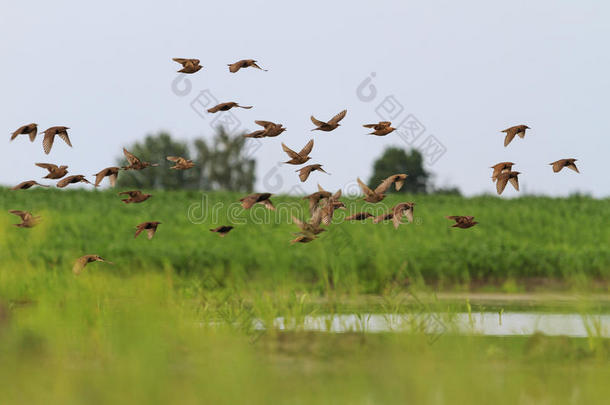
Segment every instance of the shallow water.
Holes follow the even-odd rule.
[[[456,333],[461,334],[477,334],[493,336],[507,336],[530,335],[539,332],[552,336],[563,335],[573,337],[585,337],[589,336],[610,337],[610,315],[587,315],[575,314],[507,312],[500,314],[496,312],[474,312],[470,314],[466,313],[445,314],[441,313],[403,314],[365,314],[359,315],[353,314],[306,316],[299,322],[282,318],[275,318],[274,327],[280,330],[295,330],[316,331],[337,333],[350,332],[405,332],[422,331],[431,334]],[[264,325],[259,321],[255,327],[263,329]]]

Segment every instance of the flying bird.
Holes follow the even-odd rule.
[[[242,135],[244,136],[242,137],[253,138],[274,137],[278,136],[287,129],[281,124],[277,124],[269,121],[259,120],[253,121],[258,125],[264,128],[261,130],[254,131],[250,133]]]
[[[59,188],[63,188],[71,184],[75,184],[81,182],[93,185],[93,183],[89,182],[85,177],[84,175],[72,175],[74,176],[69,176],[64,178],[55,185]]]
[[[516,191],[519,191],[518,175],[522,173],[515,171],[511,171],[507,172],[500,173],[497,177],[496,187],[497,189],[497,194],[501,195],[509,181],[512,184]]]
[[[465,229],[475,226],[479,222],[474,221],[474,216],[446,216],[447,219],[454,220],[455,222],[456,223],[451,226],[454,227]]]
[[[312,172],[317,170],[327,174],[331,174],[322,169],[322,164],[311,164],[313,165],[308,165],[296,170],[296,172],[299,172],[299,177],[301,181],[301,182],[305,182],[311,173]]]
[[[170,169],[179,170],[186,170],[191,168],[195,166],[195,164],[190,160],[186,159],[182,157],[171,156],[167,156],[166,158],[167,160],[175,163],[175,165],[171,167],[170,168]]]
[[[379,123],[375,124],[367,124],[363,125],[363,127],[368,128],[370,128],[374,130],[373,132],[369,133],[370,135],[383,136],[387,135],[395,130],[397,128],[391,127],[391,122],[389,121],[380,121]]]
[[[283,149],[288,155],[291,159],[283,163],[289,164],[298,165],[305,163],[312,158],[308,156],[311,152],[314,145],[314,141],[312,138],[298,153],[288,147],[283,143],[281,143]]]
[[[321,215],[315,215],[307,222],[302,221],[294,215],[292,217],[294,223],[300,228],[302,233],[310,233],[316,235],[327,230],[323,229],[325,228],[320,227],[321,219]]]
[[[68,172],[68,166],[64,165],[58,166],[54,164],[48,163],[35,163],[36,166],[46,169],[48,172],[48,174],[42,178],[51,179],[59,179],[65,176]]]
[[[108,177],[110,182],[111,187],[115,187],[118,175],[120,168],[118,167],[108,167],[95,174],[96,178],[94,186],[98,187],[102,180],[106,177]]]
[[[130,197],[120,200],[127,204],[134,203],[140,203],[147,200],[148,198],[152,197],[152,195],[143,193],[139,190],[133,190],[129,191],[126,191],[118,193],[118,195],[127,195]]]
[[[292,243],[290,244],[301,243],[308,243],[316,239],[318,237],[311,233],[304,233],[306,232],[302,233],[294,239],[290,241]]]
[[[514,163],[512,162],[501,162],[496,164],[496,165],[489,167],[493,169],[492,178],[492,182],[496,181],[499,174],[503,172],[510,172]]]
[[[343,191],[339,190],[334,194],[326,201],[325,205],[318,209],[321,215],[322,221],[327,226],[331,224],[334,214],[335,210],[340,209],[345,209],[345,204],[339,200]]]
[[[312,131],[317,130],[328,132],[333,130],[340,126],[339,122],[346,116],[347,110],[343,110],[332,118],[332,119],[327,122],[325,122],[318,120],[312,115],[310,118],[312,122],[316,125],[316,128],[312,129]]]
[[[128,151],[123,147],[123,152],[129,164],[127,166],[121,167],[125,170],[142,170],[148,167],[155,167],[160,165],[156,163],[143,162],[137,157]]]
[[[394,216],[394,212],[392,211],[390,211],[390,212],[382,214],[378,216],[374,217],[373,222],[374,224],[378,224],[377,223],[389,220],[392,220]]]
[[[31,142],[34,142],[37,135],[37,124],[35,123],[31,123],[22,126],[12,133],[10,140],[13,141],[17,136],[22,135],[28,135]]]
[[[549,164],[552,166],[553,172],[557,173],[557,172],[561,171],[564,167],[566,167],[578,173],[579,173],[579,171],[575,164],[576,159],[572,158],[569,158],[565,159],[561,159]]]
[[[104,262],[110,264],[115,264],[111,262],[106,260],[100,256],[98,255],[86,255],[77,259],[73,267],[73,273],[77,275],[80,274],[87,264],[93,262],[99,261],[100,262]]]
[[[235,102],[225,102],[217,105],[207,110],[210,113],[215,113],[221,111],[227,111],[234,107],[246,109],[250,109],[254,106],[242,106]]]
[[[16,215],[20,217],[22,222],[21,223],[13,224],[14,226],[22,228],[31,228],[37,225],[40,221],[40,216],[34,217],[30,212],[18,210],[10,210],[9,213]]]
[[[212,232],[218,233],[220,237],[224,237],[225,236],[235,227],[232,226],[219,226],[219,227],[211,229],[209,230]]]
[[[504,142],[504,146],[506,147],[514,138],[517,134],[520,138],[524,138],[526,130],[531,128],[525,125],[518,125],[506,129],[501,131],[502,132],[506,133],[506,136]]]
[[[49,155],[54,142],[55,136],[59,136],[68,146],[72,147],[67,131],[70,127],[60,126],[56,126],[48,128],[44,131],[43,146],[44,152]]]
[[[136,227],[136,231],[134,237],[135,238],[137,238],[139,234],[146,230],[148,239],[151,240],[155,234],[157,227],[162,223],[160,222],[153,221],[151,222],[145,222],[137,225]]]
[[[356,179],[359,185],[365,195],[364,201],[374,203],[382,201],[386,196],[384,193],[394,182],[396,191],[399,191],[402,187],[407,176],[406,174],[395,174],[384,179],[376,189],[372,190],[358,178]]]
[[[232,64],[228,64],[230,73],[235,73],[241,69],[242,68],[253,67],[264,71],[268,71],[266,69],[262,69],[261,67],[257,65],[256,60],[250,59],[243,59]]]
[[[371,217],[373,217],[373,215],[368,212],[359,212],[357,213],[352,215],[345,218],[346,221],[363,221]]]
[[[401,223],[402,216],[404,215],[407,219],[409,223],[412,223],[413,221],[414,202],[404,202],[400,203],[393,207],[392,212],[393,216],[392,217],[394,228],[397,229]]]
[[[315,210],[319,206],[321,201],[325,200],[330,198],[332,194],[324,189],[318,184],[318,192],[313,193],[302,198],[309,200],[309,211],[312,216]]]
[[[46,187],[50,187],[48,185],[44,185],[40,184],[34,180],[29,180],[31,181],[25,181],[11,188],[11,190],[23,190],[28,189],[34,186]]]
[[[275,210],[274,206],[269,198],[273,195],[269,193],[254,193],[244,197],[239,200],[241,204],[244,209],[249,209],[256,204],[260,204],[264,205],[267,209],[271,210]]]
[[[182,65],[183,68],[178,71],[178,72],[182,73],[191,74],[196,72],[200,70],[203,66],[200,65],[200,61],[199,59],[177,58],[173,58],[172,60]]]

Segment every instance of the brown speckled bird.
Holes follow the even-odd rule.
[[[318,192],[313,193],[302,198],[309,200],[309,211],[312,216],[315,210],[319,206],[321,201],[325,200],[331,197],[331,193],[325,190],[318,184]]]
[[[49,155],[54,142],[55,136],[59,136],[68,146],[72,147],[67,131],[70,127],[62,126],[56,126],[48,128],[44,131],[43,146],[44,152]]]
[[[269,198],[273,195],[269,193],[254,193],[244,197],[239,200],[241,204],[244,209],[249,209],[256,204],[261,204],[270,210],[276,210]]]
[[[252,59],[244,59],[231,64],[228,64],[230,73],[235,73],[241,69],[242,68],[253,67],[264,71],[268,71],[266,69],[262,69],[261,67],[257,65],[256,60]]]
[[[343,110],[332,118],[332,119],[327,122],[324,122],[317,119],[312,115],[310,118],[312,122],[316,125],[316,128],[312,129],[312,131],[317,130],[328,132],[333,130],[340,126],[339,122],[346,116],[347,110]]]
[[[277,137],[287,129],[281,124],[277,124],[270,121],[257,120],[253,121],[258,125],[263,127],[264,129],[251,132],[243,135],[243,137],[250,138],[276,137]]]
[[[522,172],[512,171],[508,171],[510,172],[506,172],[500,173],[497,177],[496,187],[497,189],[497,194],[501,195],[509,181],[512,184],[516,191],[519,191],[518,175]]]
[[[221,111],[227,111],[233,108],[237,108],[250,109],[254,107],[252,106],[242,106],[235,102],[225,102],[217,105],[207,110],[210,113],[215,113]]]
[[[171,167],[170,168],[170,169],[179,170],[186,170],[191,168],[195,166],[195,164],[190,160],[186,159],[182,157],[171,156],[167,156],[166,158],[167,160],[175,163],[175,165]]]
[[[374,203],[382,201],[386,196],[384,193],[394,182],[396,191],[399,191],[402,187],[407,176],[406,174],[396,174],[390,176],[382,181],[378,187],[374,190],[372,190],[357,177],[357,181],[360,187],[365,195],[364,201]]]
[[[28,189],[34,186],[46,187],[50,187],[48,185],[44,185],[40,184],[34,180],[28,180],[30,181],[26,181],[22,182],[15,186],[10,189],[13,190],[23,190]]]
[[[77,275],[80,274],[87,264],[89,263],[98,261],[99,262],[104,262],[112,265],[113,263],[109,261],[105,260],[105,259],[98,255],[86,255],[77,259],[73,267],[73,273]]]
[[[359,212],[345,218],[346,221],[363,221],[373,216],[371,213],[367,212]]]
[[[331,224],[334,214],[335,210],[340,209],[345,209],[345,204],[339,200],[342,194],[342,190],[338,190],[337,192],[330,197],[322,207],[318,208],[319,213],[320,213],[322,221],[327,226]]]
[[[97,187],[105,177],[109,177],[109,180],[111,187],[115,187],[118,176],[120,169],[119,167],[108,167],[95,174],[96,178],[94,186]]]
[[[56,186],[59,188],[63,188],[71,184],[75,184],[81,182],[93,185],[93,183],[89,182],[85,177],[84,175],[72,175],[74,176],[69,176],[59,181],[58,182]]]
[[[479,222],[474,221],[474,216],[446,216],[447,219],[454,220],[455,222],[456,223],[451,226],[454,227],[465,229],[475,226]]]
[[[283,143],[281,143],[282,148],[288,155],[291,159],[283,163],[289,164],[298,165],[305,163],[312,158],[308,156],[311,152],[314,145],[314,141],[312,138],[298,153],[288,147]]]
[[[295,239],[291,240],[291,244],[300,243],[308,243],[316,239],[318,237],[314,235],[314,234],[306,232],[304,232],[299,234]]]
[[[126,191],[118,193],[118,195],[127,195],[130,197],[128,198],[120,200],[127,204],[134,203],[140,203],[145,201],[151,197],[152,197],[152,195],[143,193],[139,190],[129,190],[131,191]]]
[[[557,173],[557,172],[561,171],[564,167],[566,167],[578,173],[579,173],[579,171],[575,164],[576,159],[572,158],[569,158],[565,159],[561,159],[549,164],[552,166],[553,172]]]
[[[404,215],[407,219],[409,223],[413,223],[414,208],[415,202],[404,202],[396,205],[392,208],[393,217],[392,217],[394,228],[398,228],[401,223],[402,216]]]
[[[232,226],[219,226],[219,227],[211,229],[209,230],[212,232],[218,233],[219,236],[222,237],[226,236],[234,227]]]
[[[144,169],[148,167],[155,167],[160,165],[156,163],[143,162],[138,158],[123,147],[123,152],[129,164],[127,166],[121,167],[125,170],[140,170]]]
[[[151,240],[155,234],[157,228],[161,223],[162,222],[153,221],[151,222],[145,222],[137,225],[136,227],[136,231],[134,237],[135,238],[137,238],[141,232],[142,233],[145,229],[147,232],[147,236],[149,240]]]
[[[310,220],[306,222],[302,221],[294,215],[292,217],[293,223],[297,225],[301,229],[301,233],[310,233],[314,235],[317,235],[322,232],[326,231],[324,228],[320,227],[321,219],[322,219],[320,214],[312,216]]]
[[[22,221],[21,223],[13,224],[14,226],[22,228],[31,228],[37,225],[40,221],[40,216],[34,217],[31,213],[27,211],[15,210],[10,210],[9,213],[16,215],[20,217]]]
[[[48,163],[35,163],[36,166],[46,169],[48,172],[48,174],[42,178],[51,179],[59,179],[65,176],[68,172],[68,166],[64,165],[58,166],[54,164]]]
[[[200,65],[200,61],[199,59],[177,58],[172,58],[172,60],[182,65],[184,67],[177,72],[191,74],[196,72],[200,70],[203,66]]]
[[[31,124],[24,125],[22,126],[12,133],[10,140],[13,141],[17,136],[22,135],[28,135],[31,142],[34,142],[37,135],[37,124],[35,123],[29,123]]]
[[[496,164],[496,165],[489,167],[493,169],[492,178],[492,182],[496,181],[499,174],[503,172],[510,172],[514,163],[512,162],[501,162]]]
[[[327,172],[323,169],[321,164],[311,164],[313,165],[308,165],[296,170],[296,172],[299,172],[299,177],[301,181],[301,182],[305,182],[311,173],[312,172],[317,170],[330,175],[331,174]]]
[[[392,220],[394,215],[393,211],[387,213],[385,213],[378,216],[374,217],[373,222],[374,224],[378,224],[377,223],[389,220]]]
[[[367,124],[363,125],[363,127],[368,128],[375,130],[372,132],[368,134],[370,135],[383,136],[387,135],[395,130],[396,128],[391,127],[391,122],[389,121],[380,121],[379,123],[375,124]]]
[[[525,125],[518,125],[506,129],[501,131],[502,132],[506,133],[504,144],[505,148],[513,139],[517,134],[520,138],[524,138],[526,130],[531,128]]]

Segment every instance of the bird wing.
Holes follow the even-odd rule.
[[[325,125],[326,123],[316,119],[313,115],[310,118],[314,125],[316,125],[318,127]]]
[[[237,107],[244,109],[250,109],[254,107],[252,106],[241,106],[243,105],[236,104],[236,108]]]
[[[43,168],[48,170],[49,172],[58,168],[58,166],[54,164],[48,163],[35,163],[36,166]]]
[[[259,202],[266,208],[270,210],[275,211],[276,209],[271,201],[272,200],[266,199],[262,201]]]
[[[498,176],[496,185],[497,193],[497,194],[501,195],[504,190],[507,184],[508,180],[508,176]]]
[[[344,110],[334,116],[328,123],[331,125],[337,124],[340,121],[346,116],[347,110]]]
[[[247,196],[240,199],[241,204],[244,209],[249,209],[257,202],[258,196],[257,194],[253,194]]]
[[[10,139],[11,141],[13,140],[19,135],[26,129],[27,125],[24,125],[20,127],[15,131],[13,132]]]
[[[99,185],[106,175],[107,171],[106,169],[105,169],[96,174],[96,177],[94,185],[96,187],[100,186]]]
[[[43,140],[43,149],[46,154],[49,154],[53,145],[55,134],[52,132],[45,132],[45,134]]]
[[[88,262],[89,256],[83,256],[79,258],[75,261],[75,262],[72,270],[74,274],[80,274],[83,269],[84,269]]]
[[[118,193],[120,195],[129,195],[129,197],[133,198],[141,195],[142,194],[140,190],[129,190],[131,191],[126,191]]]
[[[109,179],[111,187],[115,187],[118,177],[118,173],[114,173],[109,176]]]
[[[392,220],[395,229],[397,229],[398,228],[401,222],[403,211],[402,209],[398,209],[398,210],[395,209],[393,213]]]
[[[72,147],[67,131],[65,129],[61,131],[56,134],[69,146]]]
[[[272,122],[268,121],[260,120],[255,120],[254,122],[258,125],[263,127],[265,128],[269,127],[276,126],[276,124]]]
[[[123,153],[130,165],[138,164],[141,163],[140,159],[128,151],[124,148],[123,149]]]
[[[58,188],[62,188],[65,187],[71,183],[74,178],[74,176],[68,176],[61,180],[60,179],[56,185]]]
[[[569,163],[566,167],[567,167],[572,170],[573,170],[578,173],[579,173],[579,171],[576,165],[572,162],[573,163]]]
[[[311,152],[314,145],[314,141],[312,138],[302,149],[298,154],[302,157],[306,157]]]
[[[31,142],[34,142],[37,135],[37,128],[35,125],[30,131],[28,135]]]
[[[299,170],[299,177],[301,181],[301,182],[305,182],[309,176],[312,170],[313,170],[313,166],[311,165],[309,165],[297,170],[298,172]]]
[[[318,183],[317,188],[318,186],[318,191],[320,192],[324,192],[327,190],[324,190]]]
[[[378,124],[364,124],[363,127],[368,128],[376,128]]]
[[[513,129],[508,129],[507,132],[504,142],[504,146],[506,147],[514,138],[516,134]]]
[[[179,162],[181,158],[180,157],[172,156],[168,156],[165,158],[169,161],[175,162]]]
[[[357,177],[357,181],[364,194],[368,196],[372,196],[375,195],[375,192],[374,192],[365,184],[358,178]]]
[[[232,73],[234,73],[241,69],[242,63],[242,61],[239,61],[228,65],[229,67],[229,71]]]
[[[516,177],[509,177],[509,180],[510,182],[516,190],[517,191],[519,191],[519,188],[518,177],[514,176]]]
[[[142,224],[141,224],[139,225],[138,225],[135,233],[134,238],[137,238],[142,231],[143,233],[144,228]]]
[[[282,148],[291,158],[296,159],[300,158],[300,155],[288,147],[283,143],[281,143]]]
[[[551,163],[553,171],[554,172],[556,173],[560,171],[564,166],[565,161],[563,159],[561,160],[556,161],[552,163]]]
[[[23,221],[32,217],[31,213],[27,212],[28,211],[14,210],[10,210],[9,213],[19,216]]]
[[[147,229],[147,236],[150,241],[153,237],[156,231],[156,228],[149,228],[151,229]]]
[[[385,192],[394,182],[395,180],[395,176],[393,175],[383,180],[378,187],[374,190],[375,194],[381,194]]]

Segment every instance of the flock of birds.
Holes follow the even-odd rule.
[[[318,183],[318,191],[302,198],[309,201],[310,218],[306,222],[293,216],[293,221],[300,229],[291,243],[307,243],[316,239],[320,233],[326,231],[322,224],[329,226],[337,209],[346,209],[345,204],[340,201],[341,189],[334,193],[324,190]],[[95,174],[95,180],[93,184],[82,174],[68,176],[68,166],[49,163],[35,163],[49,172],[44,179],[58,180],[55,187],[63,188],[69,185],[83,182],[98,187],[107,176],[113,188],[121,170],[142,170],[160,165],[143,161],[123,147],[123,152],[128,164],[122,167],[107,167]],[[390,220],[397,229],[405,217],[409,223],[413,222],[414,202],[401,202],[382,215],[375,216],[369,212],[359,212],[346,218],[347,221],[364,221],[373,216],[373,224]],[[370,188],[357,177],[357,181],[365,196],[364,201],[371,203],[380,203],[386,196],[385,192],[393,185],[397,191],[401,189],[407,178],[407,173],[390,175],[374,189]],[[518,176],[520,172],[512,171],[513,162],[501,162],[493,166],[492,181],[496,183],[497,193],[501,195],[509,181],[518,192],[519,189]],[[50,153],[56,136],[72,147],[67,126],[53,126],[43,132],[43,149],[46,154]],[[293,165],[303,165],[311,159],[310,154],[315,144],[313,138],[298,152],[281,143],[282,149],[290,159],[283,163]],[[258,120],[254,122],[263,129],[242,135],[248,138],[277,137],[287,129],[283,125],[268,121]],[[270,210],[276,209],[271,200],[272,193],[252,193],[238,200],[246,211],[258,203]],[[329,132],[338,128],[348,112],[343,110],[327,121],[320,121],[313,116],[309,117],[316,127],[311,130]],[[21,222],[13,225],[22,228],[30,228],[38,224],[41,218],[23,210],[11,210],[10,213],[21,217]],[[126,204],[144,202],[153,195],[138,190],[129,190],[118,193]],[[369,135],[385,136],[396,130],[388,120],[362,126],[372,130]],[[178,72],[188,74],[197,73],[202,67],[199,59],[172,58],[183,67]],[[21,126],[11,134],[11,142],[20,135],[28,135],[31,142],[35,141],[38,131],[36,122]],[[528,125],[518,125],[502,130],[506,135],[504,142],[505,147],[517,136],[524,139]],[[72,269],[78,275],[88,263],[97,261],[111,263],[98,255],[86,255],[77,259]],[[152,239],[161,222],[151,221],[136,225],[135,237],[146,231],[148,239]],[[466,229],[477,225],[474,216],[446,216],[455,223],[451,227]],[[305,182],[313,171],[327,173],[320,164],[308,164],[296,170],[301,182]],[[196,166],[192,161],[179,156],[167,156],[167,160],[174,163],[173,170],[187,170]],[[252,59],[244,59],[229,65],[229,71],[234,74],[241,69],[251,67],[265,71]],[[242,106],[235,102],[225,102],[208,109],[209,114],[236,108],[249,109],[253,106]],[[572,157],[551,163],[554,172],[559,172],[565,167],[579,172]],[[11,190],[24,190],[35,186],[50,187],[29,179],[15,186]],[[224,238],[234,227],[229,225],[223,225],[209,230]]]

